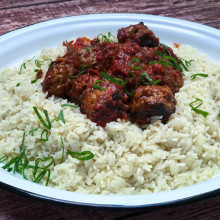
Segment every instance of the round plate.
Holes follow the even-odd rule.
[[[73,37],[88,36],[92,38],[101,33],[110,31],[113,35],[117,35],[117,29],[141,22],[142,20],[160,39],[160,41],[169,45],[176,43],[188,45],[197,48],[202,52],[207,54],[212,60],[217,61],[220,49],[220,40],[219,42],[220,30],[202,25],[182,20],[158,16],[138,14],[97,14],[95,15],[87,15],[62,18],[48,21],[36,24],[13,31],[0,37],[0,54],[1,68],[8,66],[13,66],[19,64],[24,59],[40,53],[41,49],[47,47],[55,47],[64,41]],[[216,176],[209,180],[195,185],[170,191],[141,195],[103,195],[83,194],[65,191],[43,186],[23,179],[0,168],[0,181],[2,186],[6,186],[28,195],[47,200],[76,205],[101,207],[122,208],[135,208],[159,206],[182,202],[219,192],[220,186],[220,177]]]

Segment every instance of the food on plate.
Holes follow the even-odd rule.
[[[18,67],[3,69],[0,75],[0,156],[1,168],[15,174],[19,174],[25,179],[48,186],[70,191],[85,193],[106,194],[141,194],[171,190],[195,184],[210,178],[219,172],[220,164],[220,63],[214,63],[194,48],[176,43],[170,47],[160,42],[158,37],[142,23],[128,26],[118,31],[117,39],[110,33],[98,35],[93,39],[82,37],[75,40],[65,41],[57,49],[43,49],[40,55],[27,59]]]
[[[67,99],[72,102],[79,104],[81,112],[86,114],[88,118],[99,125],[104,127],[107,123],[121,119],[129,119],[140,126],[144,126],[150,122],[152,116],[161,116],[164,123],[168,120],[170,115],[174,112],[176,103],[174,95],[183,85],[182,69],[181,65],[185,66],[176,56],[171,48],[159,43],[159,39],[155,37],[154,33],[146,26],[142,23],[119,29],[117,38],[119,42],[115,42],[110,39],[111,35],[104,41],[98,37],[92,40],[85,37],[79,38],[74,42],[68,43],[66,41],[67,51],[63,57],[59,56],[56,60],[52,62],[46,74],[43,84],[44,92],[48,92],[48,98],[52,95]],[[137,105],[137,92],[138,90],[138,98],[142,104]],[[143,97],[139,97],[141,93]]]

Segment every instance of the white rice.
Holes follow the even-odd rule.
[[[180,57],[195,60],[189,68],[189,72],[185,72],[184,85],[176,95],[177,102],[176,111],[165,125],[159,121],[150,125],[144,130],[129,122],[120,121],[110,123],[104,128],[100,127],[86,118],[84,114],[80,113],[79,108],[62,107],[60,106],[68,101],[51,96],[48,100],[42,90],[41,84],[44,77],[35,83],[30,84],[37,74],[33,71],[36,69],[35,60],[45,60],[49,58],[55,59],[59,55],[65,55],[65,49],[62,45],[56,49],[44,49],[40,55],[27,62],[25,70],[23,67],[19,76],[20,66],[4,69],[0,75],[0,155],[7,155],[12,158],[18,155],[24,131],[26,131],[25,144],[26,154],[33,165],[36,158],[54,157],[56,164],[51,170],[51,178],[48,186],[66,190],[85,193],[104,194],[142,194],[170,190],[195,184],[208,179],[219,172],[220,164],[220,119],[218,115],[220,108],[220,63],[216,64],[207,59],[206,55],[199,54],[196,49],[183,45],[178,48],[174,48],[174,52]],[[43,110],[47,109],[51,120],[56,119],[61,109],[64,109],[65,124],[61,121],[54,121],[49,132],[49,141],[41,142],[40,135],[44,128],[33,110],[33,106],[37,107],[43,116]],[[94,153],[95,157],[87,161],[80,161],[69,156],[65,155],[65,161],[62,163],[62,153],[61,136],[64,140],[65,151],[70,150],[78,152],[88,150]],[[189,104],[197,98],[203,99],[203,105],[199,108],[209,113],[207,118],[192,111]],[[206,73],[210,75],[206,78],[198,77],[192,81],[189,76],[196,73]],[[50,61],[44,61],[41,68],[45,75]],[[35,128],[39,128],[33,136],[29,135],[29,131]],[[21,83],[19,87],[15,87],[17,83]],[[31,170],[27,175],[31,178]],[[45,184],[46,179],[41,183]]]

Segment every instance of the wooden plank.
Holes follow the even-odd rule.
[[[201,23],[215,22],[219,17],[220,6],[220,2],[217,0],[208,1],[208,0],[201,1],[199,5],[196,0],[185,2],[179,1],[173,4],[174,0],[169,0],[168,2],[161,0],[156,1],[158,2],[147,3],[137,0],[133,0],[133,4],[130,4],[130,1],[127,0],[118,2],[114,1],[113,2],[107,1],[92,1],[78,0],[76,1],[70,1],[60,2],[48,4],[43,4],[19,8],[0,10],[0,20],[2,21],[0,25],[0,35],[8,32],[15,29],[31,24],[50,19],[74,15],[84,14],[99,13],[108,13],[112,12],[117,13],[139,13],[159,15],[184,19]],[[219,22],[216,22],[215,27],[220,29]]]

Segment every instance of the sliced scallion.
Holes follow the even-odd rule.
[[[142,83],[145,85],[149,85],[149,84],[153,85],[157,84],[162,80],[158,80],[154,82],[149,76],[147,73],[143,73],[141,76]],[[145,80],[146,78],[148,81],[147,83]]]
[[[140,58],[134,58],[134,59],[130,61],[129,65],[132,69],[136,70],[140,70],[142,67],[140,60]],[[133,64],[137,62],[138,64],[138,66],[134,66]]]
[[[75,108],[80,107],[78,105],[70,104],[66,103],[68,104],[61,104],[61,107],[71,107]]]
[[[61,137],[62,151],[62,162],[64,162],[64,145],[62,137]]]
[[[190,79],[191,77],[191,80],[193,80],[198,76],[204,77],[208,77],[208,74],[198,73],[196,74],[191,75]]]
[[[37,116],[40,121],[44,126],[45,128],[50,129],[51,129],[51,122],[48,115],[48,111],[47,110],[43,110],[43,112],[45,115],[47,123],[44,121],[37,108],[35,107],[33,107],[34,110]]]
[[[39,129],[37,128],[30,130],[29,133],[32,137],[33,136],[35,131],[37,131]]]
[[[73,51],[70,46],[68,42],[69,41],[65,41],[68,49],[69,51],[73,52]]]
[[[75,152],[73,151],[67,151],[67,154],[74,158],[79,159],[77,160],[81,160],[83,161],[92,159],[94,156],[94,154],[90,151]]]
[[[127,82],[119,78],[113,77],[104,72],[100,72],[101,77],[106,79],[107,80],[116,84],[120,86],[124,86],[126,83]]]
[[[93,88],[98,89],[102,91],[103,91],[106,89],[102,87],[97,84],[104,81],[105,80],[98,80],[96,81],[95,82],[92,86]]]
[[[8,159],[8,156],[4,155],[0,158],[0,162],[3,162]]]
[[[205,111],[198,109],[203,103],[203,101],[201,99],[197,98],[195,98],[197,99],[189,104],[192,110],[197,113],[203,115],[204,119],[205,118],[207,117],[209,113]],[[197,104],[195,107],[194,104],[195,104],[197,103]]]
[[[134,95],[137,88],[137,76],[135,75],[136,74],[131,71],[128,71],[127,73],[127,77],[126,84],[126,86],[128,82],[130,77],[129,75],[132,75],[135,79],[135,87],[133,91],[133,92],[128,91],[126,87],[124,87],[124,89],[125,93],[129,95],[129,96],[133,96]]]
[[[45,129],[44,129],[41,134],[41,141],[45,142],[48,141],[49,137],[48,139],[48,131]]]

